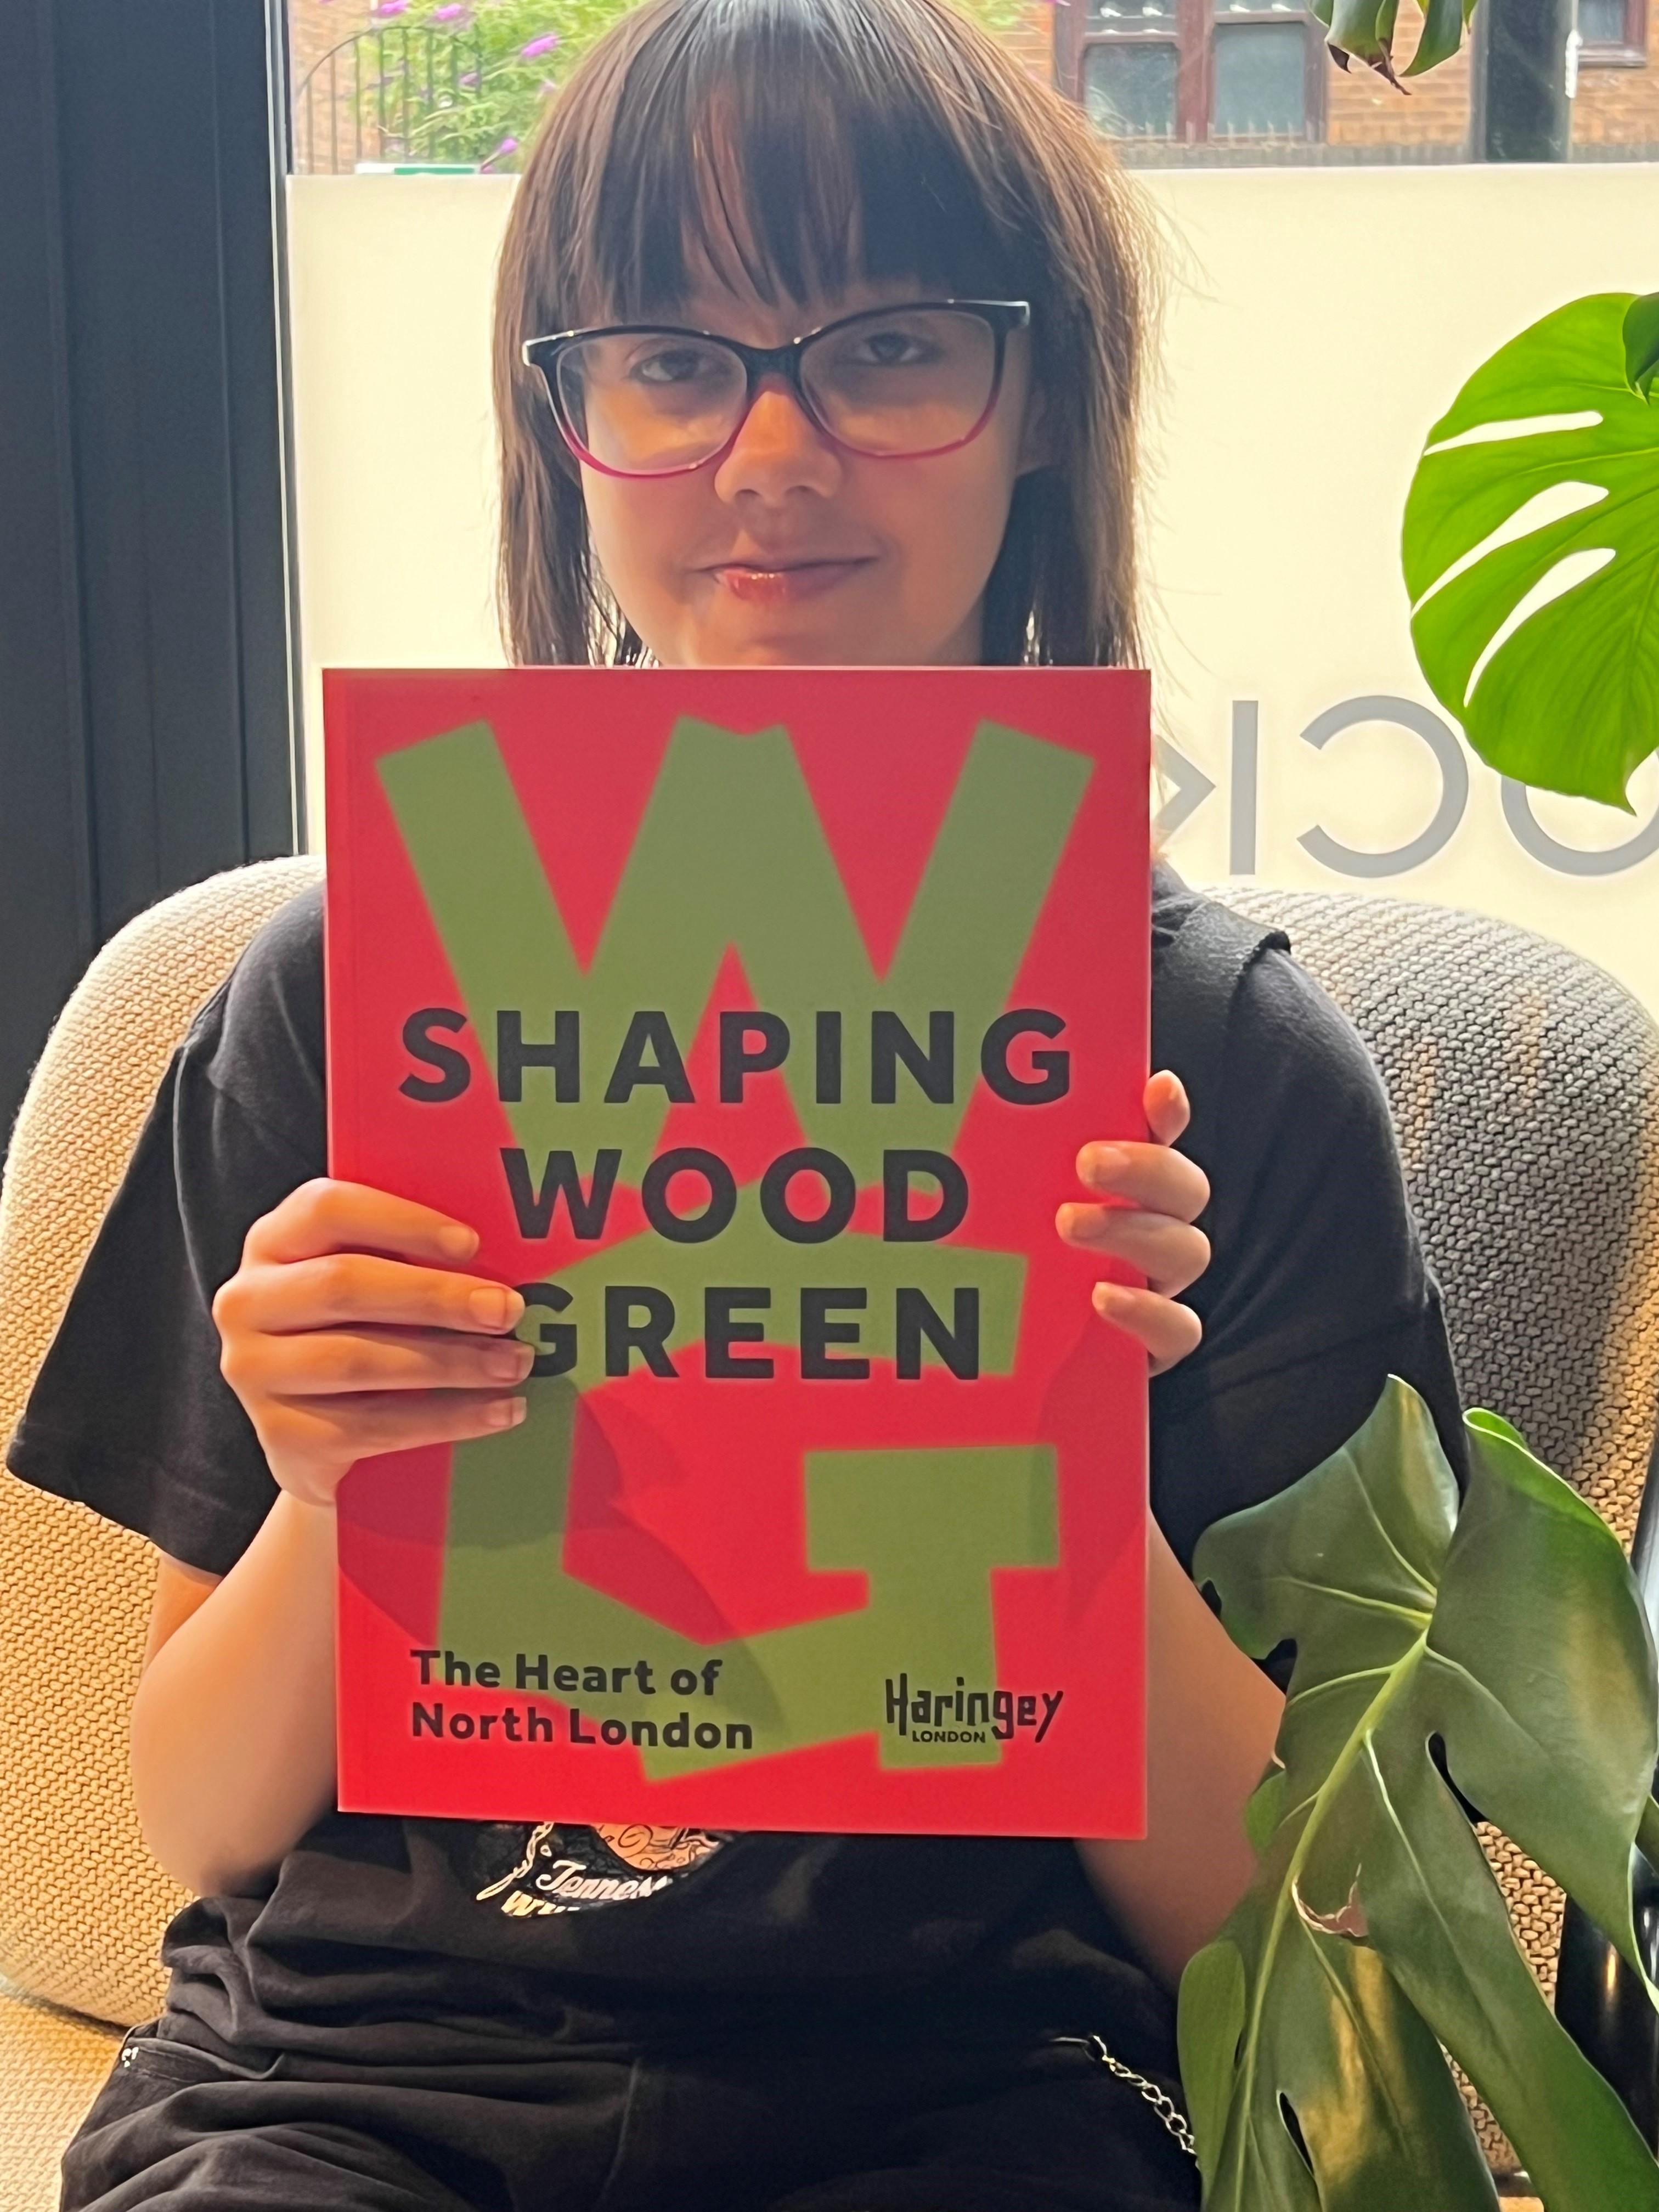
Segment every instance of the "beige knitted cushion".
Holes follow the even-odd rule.
[[[0,1973],[30,1994],[125,2027],[155,2014],[166,1982],[156,1959],[160,1932],[186,1897],[155,1863],[141,1839],[127,1778],[127,1724],[155,1579],[155,1553],[141,1537],[0,1474]],[[33,1073],[13,1134],[0,1193],[0,1434],[9,1436],[173,1048],[263,921],[322,873],[320,858],[300,855],[227,872],[165,899],[127,924],[98,954],[60,1016]]]
[[[1428,1257],[1442,1285],[1464,1403],[1498,1411],[1597,1509],[1628,1548],[1633,1536],[1659,1406],[1659,1030],[1638,1001],[1604,971],[1559,945],[1486,916],[1390,899],[1232,885],[1218,895],[1254,920],[1283,926],[1298,957],[1354,1021],[1385,1078],[1407,1182]],[[1481,1837],[1499,1873],[1523,1948],[1546,1991],[1553,1992],[1563,1908],[1561,1892],[1507,1839],[1486,1827]],[[1500,2172],[1514,2162],[1492,2121],[1480,2114],[1481,2134]]]
[[[61,2154],[112,2064],[119,2040],[118,2031],[0,1986],[0,2212],[55,2212],[58,2201]]]

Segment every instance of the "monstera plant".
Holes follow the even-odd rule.
[[[1403,76],[1420,76],[1456,54],[1474,11],[1475,0],[1424,0],[1421,25],[1411,60],[1396,72],[1394,52],[1400,0],[1309,0],[1314,15],[1326,27],[1328,49],[1340,67],[1346,68],[1350,58],[1361,61],[1395,84]]]
[[[1520,333],[1475,372],[1431,431],[1412,484],[1403,526],[1403,556],[1417,657],[1431,687],[1484,761],[1521,781],[1625,807],[1628,777],[1659,743],[1659,295],[1605,293],[1568,303]]]
[[[1468,1416],[1470,1482],[1462,1499],[1425,1407],[1408,1385],[1392,1378],[1369,1421],[1345,1448],[1279,1496],[1213,1526],[1198,1547],[1194,1577],[1214,1586],[1233,1638],[1257,1658],[1291,1638],[1297,1648],[1273,1768],[1251,1802],[1258,1877],[1218,1937],[1189,1964],[1180,1990],[1180,2057],[1210,2212],[1492,2212],[1496,2191],[1444,2054],[1455,2058],[1502,2124],[1550,2212],[1659,2212],[1659,2166],[1613,2093],[1559,2026],[1517,1947],[1501,1893],[1470,1821],[1476,1807],[1577,1898],[1646,1984],[1632,1914],[1632,1848],[1659,1856],[1659,1809],[1650,1795],[1659,1746],[1659,1700],[1652,1637],[1620,1545],[1596,1514],[1494,1414]]]

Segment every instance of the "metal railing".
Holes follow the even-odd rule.
[[[365,162],[468,162],[473,159],[474,134],[468,127],[468,112],[483,77],[483,46],[476,27],[392,25],[370,27],[342,41],[319,58],[296,88],[293,102],[295,168],[301,173],[349,173]]]

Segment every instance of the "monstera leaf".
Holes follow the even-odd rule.
[[[1659,298],[1608,293],[1576,301],[1533,325],[1480,368],[1431,432],[1409,491],[1402,552],[1417,656],[1430,685],[1484,761],[1524,782],[1623,805],[1630,774],[1659,744],[1659,407],[1651,392],[1659,356]]]
[[[1393,83],[1401,77],[1423,74],[1458,52],[1464,30],[1474,15],[1476,0],[1424,0],[1422,25],[1410,63],[1397,72],[1392,58],[1400,0],[1310,0],[1313,12],[1326,28],[1328,46],[1334,58],[1346,70],[1349,58],[1363,61]]]
[[[1644,398],[1650,398],[1656,378],[1659,378],[1659,293],[1636,299],[1626,315],[1623,328],[1626,379],[1632,390]]]
[[[1194,1572],[1216,1587],[1233,1638],[1258,1658],[1287,1638],[1297,1647],[1273,1772],[1251,1802],[1251,1827],[1263,1856],[1256,1881],[1216,1940],[1192,1960],[1180,1990],[1180,2052],[1211,2212],[1491,2212],[1496,2195],[1440,2046],[1456,2057],[1498,2118],[1551,2212],[1656,2212],[1659,2169],[1616,2097],[1557,2023],[1518,1949],[1498,1887],[1455,1790],[1554,1875],[1641,1972],[1632,1911],[1631,1850],[1649,1803],[1659,1738],[1653,1643],[1622,1551],[1600,1518],[1492,1414],[1468,1417],[1472,1480],[1462,1504],[1423,1401],[1394,1377],[1352,1443],[1280,1496],[1213,1526],[1199,1545]]]

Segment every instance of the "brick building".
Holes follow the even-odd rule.
[[[371,22],[371,0],[288,0],[290,81],[296,86],[328,51]]]
[[[374,158],[374,150],[362,143],[356,62],[351,40],[373,26],[372,0],[288,0],[289,70],[294,135],[294,165],[301,173],[351,171],[359,158]]]
[[[1133,161],[1431,161],[1464,158],[1468,141],[1470,76],[1468,51],[1401,90],[1358,65],[1343,72],[1328,57],[1317,21],[1293,0],[1030,0],[1007,42],[1031,72],[1079,100]],[[1659,67],[1650,65],[1651,18],[1659,0],[1577,0],[1580,45],[1573,121],[1573,147],[1581,158],[1659,157]],[[379,143],[372,116],[365,131],[349,42],[376,22],[373,0],[289,0],[298,168],[346,169],[398,149]],[[1403,58],[1415,41],[1414,0],[1403,0],[1397,48]]]
[[[1291,0],[1035,0],[1021,45],[1029,52],[1047,27],[1055,80],[1138,160],[1456,160],[1467,155],[1471,82],[1468,50],[1398,89],[1361,65],[1341,70],[1327,54],[1319,23]],[[1579,41],[1572,145],[1584,157],[1659,156],[1659,68],[1650,66],[1650,10],[1659,0],[1578,0]],[[1419,17],[1413,0],[1403,0],[1395,49],[1402,64],[1413,49]]]
[[[1613,153],[1638,145],[1659,150],[1659,67],[1651,65],[1650,46],[1654,34],[1652,0],[1579,0],[1580,64],[1574,112],[1574,143],[1591,153],[1602,149]]]

